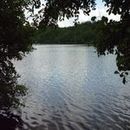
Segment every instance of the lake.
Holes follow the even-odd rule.
[[[24,57],[22,61],[15,61],[16,70],[21,76],[18,82],[25,85],[28,89],[28,93],[25,99],[25,107],[21,107],[21,115],[24,122],[24,130],[126,130],[130,129],[130,81],[123,86],[122,80],[119,76],[113,73],[117,70],[116,61],[116,56],[112,55],[102,56],[98,57],[96,51],[94,47],[85,46],[81,45],[35,45],[34,48],[37,48],[25,57]]]

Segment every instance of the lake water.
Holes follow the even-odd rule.
[[[130,81],[125,85],[123,85],[122,80],[119,76],[114,74],[114,71],[117,70],[116,63],[116,59],[115,55],[111,55],[103,56],[98,57],[96,51],[93,47],[82,46],[76,45],[37,45],[35,50],[20,61],[15,62],[16,69],[21,76],[19,80],[19,84],[24,84],[28,89],[28,94],[25,98],[25,107],[21,109],[21,115],[24,122],[24,129],[27,130],[126,130],[130,129]]]

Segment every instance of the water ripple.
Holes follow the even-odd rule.
[[[24,121],[24,130],[130,130],[130,88],[130,83],[124,87],[120,79],[117,75],[114,75],[114,71],[117,69],[115,61],[116,61],[115,57],[116,56],[112,55],[97,57],[96,53],[94,53],[95,49],[93,47],[81,46],[61,46],[55,45],[51,46],[48,45],[44,46],[34,46],[38,49],[32,53],[21,61],[16,63],[16,68],[21,76],[19,83],[25,84],[29,89],[29,93],[26,98],[25,103],[26,107],[22,109],[22,118]]]

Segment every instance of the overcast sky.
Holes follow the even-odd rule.
[[[96,0],[97,5],[96,6],[96,10],[91,11],[90,15],[88,16],[83,14],[81,10],[80,13],[78,22],[79,21],[81,23],[86,21],[90,21],[92,16],[96,16],[98,18],[96,19],[101,19],[102,16],[105,16],[109,18],[110,19],[117,20],[117,22],[120,18],[120,16],[118,15],[113,15],[115,14],[108,15],[107,11],[106,13],[107,8],[105,7],[104,6],[104,2],[103,4],[102,0]],[[61,21],[61,23],[59,20],[58,25],[61,27],[73,26],[74,25],[73,20],[74,22],[74,18],[70,18],[72,19],[67,20],[69,19],[65,19],[65,21]]]
[[[108,17],[108,19],[118,20],[117,21],[121,18],[120,17],[119,15],[113,15],[115,14],[108,15],[107,11],[106,13],[107,8],[105,7],[104,6],[104,2],[103,4],[102,0],[96,0],[97,5],[96,6],[96,10],[93,10],[91,11],[89,17],[88,15],[84,15],[80,9],[80,11],[79,20],[78,20],[80,23],[88,21],[90,21],[92,16],[96,16],[98,18],[96,19],[101,19],[102,16],[104,16]],[[74,25],[73,21],[74,23],[74,18],[70,18],[69,20],[65,18],[65,20],[63,21],[59,21],[58,23],[59,27],[64,27],[73,26]],[[28,17],[29,16],[27,12],[25,12],[25,15]],[[41,0],[42,3],[45,3],[45,0]],[[39,10],[35,10],[35,13],[39,12],[37,11]],[[28,20],[31,21],[31,19]]]

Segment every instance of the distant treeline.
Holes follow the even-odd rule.
[[[102,25],[103,26],[104,26],[104,22],[105,17],[102,17],[102,19],[98,21],[96,21],[96,17],[92,17],[91,20],[84,23],[79,24],[75,24],[75,26],[71,27],[60,28],[58,27],[48,27],[40,29],[36,32],[35,39],[35,43],[40,44],[94,44],[96,39],[97,39],[97,34]]]

